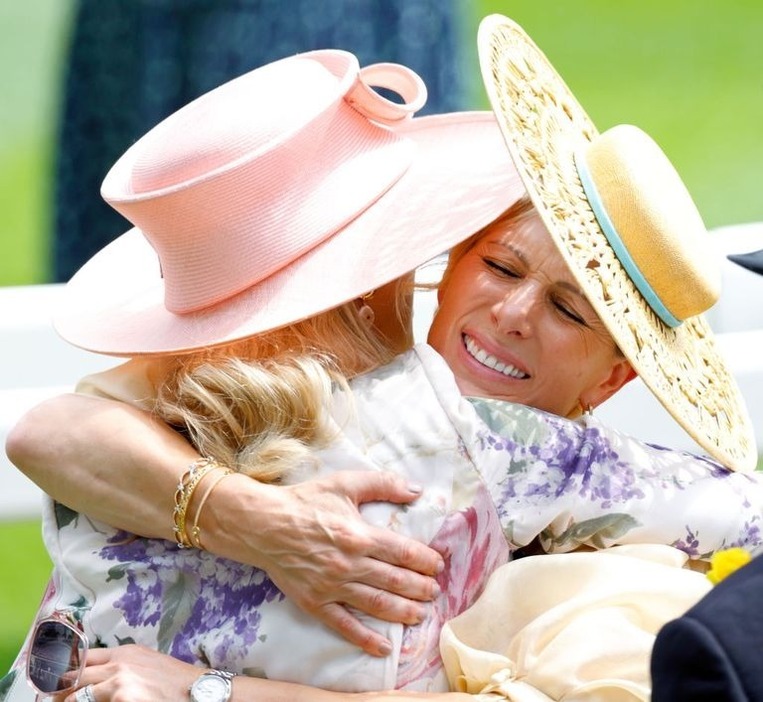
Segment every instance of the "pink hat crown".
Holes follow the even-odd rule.
[[[396,64],[378,64],[361,70],[354,55],[340,51],[317,51],[277,61],[234,80],[195,100],[158,125],[128,150],[109,172],[102,186],[103,197],[140,229],[158,255],[165,286],[165,305],[169,311],[182,314],[210,307],[263,280],[310,251],[364,211],[400,179],[413,160],[413,144],[385,126],[410,117],[426,100],[425,86],[414,72]],[[405,102],[398,104],[378,95],[373,86],[397,91]]]
[[[54,316],[55,329],[69,342],[92,351],[121,356],[182,353],[238,340],[320,314],[408,273],[478,231],[505,210],[524,192],[492,112],[463,112],[411,118],[427,99],[424,84],[412,70],[396,64],[377,64],[360,69],[356,57],[344,51],[328,50],[300,54],[263,66],[213,90],[168,117],[127,150],[104,179],[102,196],[135,225],[88,260],[67,284]],[[397,94],[395,101],[380,96],[379,87]]]

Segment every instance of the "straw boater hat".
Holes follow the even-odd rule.
[[[425,86],[415,73],[397,64],[378,64],[360,70],[356,57],[344,51],[324,50],[289,57],[247,73],[198,98],[153,128],[121,157],[106,176],[101,190],[105,199],[136,226],[86,262],[67,285],[54,321],[58,332],[71,343],[95,352],[124,356],[177,353],[232,341],[301,320],[353,299],[412,270],[481,229],[525,193],[491,112],[462,113],[410,119],[426,100]],[[373,87],[388,88],[401,96],[401,103],[385,99]]]
[[[593,123],[541,51],[515,22],[494,14],[481,22],[478,43],[484,83],[510,152],[537,210],[583,291],[639,376],[682,427],[707,451],[731,469],[753,470],[758,457],[751,423],[738,387],[721,357],[703,313],[717,301],[720,285],[720,265],[713,257],[704,223],[679,176],[659,147],[638,128],[622,124],[599,135]]]

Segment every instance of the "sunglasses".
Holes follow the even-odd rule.
[[[37,623],[33,632],[30,651],[27,664],[27,680],[39,694],[48,694],[64,692],[77,687],[84,667],[88,644],[87,638],[70,612],[55,612],[51,617],[41,620]]]

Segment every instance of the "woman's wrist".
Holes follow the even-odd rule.
[[[219,463],[212,457],[200,457],[191,462],[179,479],[174,494],[174,506],[172,512],[172,527],[175,539],[181,548],[194,547],[204,549],[201,539],[201,518],[205,505],[213,491],[223,479],[233,474],[233,470]]]
[[[213,473],[205,477],[195,492],[195,499],[189,507],[189,514],[193,516],[189,531],[196,527],[204,549],[216,555],[265,569],[268,561],[261,549],[267,545],[260,538],[266,531],[266,525],[279,488],[263,484],[243,474],[231,473],[223,480]]]

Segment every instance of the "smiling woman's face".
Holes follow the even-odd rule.
[[[614,342],[575,281],[538,216],[534,212],[519,219],[501,218],[483,233],[453,267],[438,294],[440,304],[427,340],[445,359],[452,370],[462,394],[508,400],[564,416],[575,416],[584,408],[598,406],[633,376],[631,367],[618,351]]]

